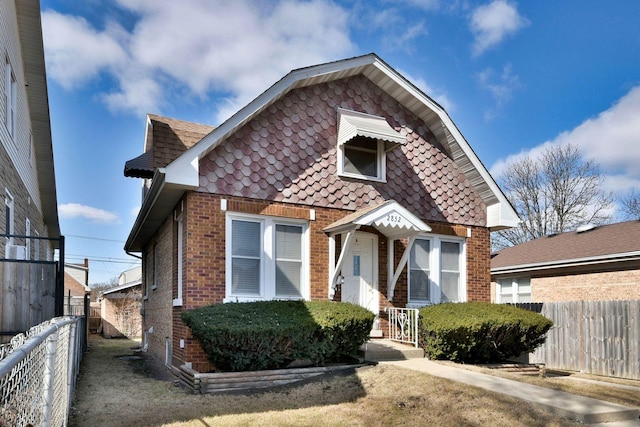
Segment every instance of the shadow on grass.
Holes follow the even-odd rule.
[[[332,373],[294,383],[264,390],[224,392],[206,395],[194,395],[184,388],[161,362],[138,350],[138,342],[126,339],[105,339],[95,335],[90,338],[90,349],[83,359],[69,426],[136,426],[159,425],[203,419],[207,417],[289,410],[352,402],[367,394],[354,371]]]

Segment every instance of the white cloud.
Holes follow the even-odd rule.
[[[518,76],[513,74],[511,64],[507,64],[503,68],[499,76],[497,76],[493,68],[488,68],[477,74],[477,78],[482,88],[488,91],[495,101],[495,106],[484,113],[485,120],[489,121],[497,116],[504,105],[511,100],[514,91],[520,87],[520,81]]]
[[[470,24],[470,29],[474,36],[474,42],[472,48],[473,56],[478,56],[488,49],[502,42],[506,37],[511,35],[530,24],[529,21],[518,13],[516,6],[504,0],[494,0],[493,2],[479,7],[474,10],[471,16]]]
[[[64,218],[84,218],[94,222],[106,224],[113,224],[119,222],[118,216],[114,213],[100,209],[75,203],[61,204],[58,208],[60,216]]]
[[[533,148],[497,161],[491,168],[491,174],[497,177],[501,175],[507,164],[513,160],[529,156],[536,158],[548,147],[563,144],[571,144],[580,148],[586,159],[593,159],[600,167],[605,177],[605,188],[620,195],[626,193],[632,188],[640,189],[640,86],[635,86],[612,106],[595,117],[586,120],[574,129],[560,133],[553,139]]]
[[[226,94],[231,111],[224,106],[217,116],[220,121],[256,96],[292,69],[341,58],[355,50],[348,33],[348,13],[330,0],[263,2],[256,0],[240,0],[231,2],[222,0],[193,0],[171,1],[121,0],[120,5],[137,15],[138,19],[129,33],[117,25],[107,25],[107,29],[100,31],[83,19],[47,11],[43,13],[47,59],[52,78],[68,88],[85,83],[100,73],[108,73],[118,84],[117,90],[99,96],[112,109],[141,112],[157,112],[163,104],[170,101],[171,91],[186,91],[204,99],[211,90]],[[81,70],[67,70],[80,64]],[[69,57],[75,59],[67,66]],[[108,49],[103,55],[102,46]]]
[[[116,38],[116,26],[110,26],[106,31],[96,31],[84,18],[65,15],[52,11],[47,11],[42,14],[42,22],[47,55],[47,69],[49,76],[58,82],[62,86],[68,90],[82,84],[96,77],[99,73],[107,70],[112,67],[126,63],[127,55],[124,48]]]

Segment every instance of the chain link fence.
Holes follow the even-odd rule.
[[[55,318],[31,328],[28,332],[13,337],[10,343],[0,346],[0,427],[11,426],[67,426],[69,411],[82,356],[86,346],[86,316]]]

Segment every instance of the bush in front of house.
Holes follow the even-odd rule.
[[[532,351],[544,343],[547,333],[554,323],[540,314],[509,305],[478,302],[468,302],[466,303],[448,303],[429,306],[420,309],[420,338],[426,356],[432,359],[449,360],[466,363],[500,362]]]
[[[217,304],[187,311],[182,314],[182,319],[199,341],[209,360],[220,371],[243,371],[285,368],[294,360],[306,360],[315,365],[321,365],[344,356],[353,354],[368,339],[374,318],[373,314],[364,308],[353,304],[325,301],[263,301],[257,302]]]

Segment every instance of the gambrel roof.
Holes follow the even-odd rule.
[[[487,227],[494,230],[516,226],[519,220],[511,205],[443,108],[399,74],[374,53],[358,57],[294,70],[272,86],[164,168],[156,169],[152,185],[125,246],[128,251],[139,251],[157,229],[186,190],[196,189],[200,184],[200,161],[209,153],[250,120],[293,90],[359,75],[363,76],[401,104],[425,123],[434,134],[437,141],[446,151],[480,196],[487,207]]]

